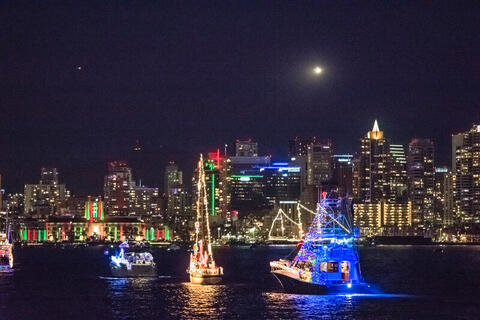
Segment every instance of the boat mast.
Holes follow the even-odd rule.
[[[203,156],[201,153],[198,165],[197,198],[197,209],[196,207],[197,215],[196,238],[197,244],[199,240],[199,235],[200,223],[202,224],[201,228],[202,232],[202,238],[206,243],[208,256],[209,254],[213,261],[213,257],[211,243],[211,234],[209,225],[208,210],[208,202],[206,186],[204,166]],[[206,231],[206,236],[205,233],[205,229]]]

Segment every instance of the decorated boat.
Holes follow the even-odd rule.
[[[2,233],[0,235],[0,268],[13,268],[13,246],[10,242],[7,235],[8,234]]]
[[[328,194],[323,192],[321,201],[317,205],[317,210],[313,218],[312,224],[303,241],[299,244],[298,251],[293,259],[283,259],[270,262],[271,271],[285,291],[289,293],[306,294],[363,293],[371,292],[370,286],[362,281],[361,271],[358,252],[354,243],[354,234],[351,225],[351,202],[345,198],[338,198],[334,193]]]
[[[148,252],[125,252],[128,248],[128,244],[125,243],[120,246],[120,252],[116,255],[111,257],[110,267],[113,277],[152,277],[156,276],[156,265],[154,261],[153,256]]]
[[[198,166],[197,197],[196,206],[196,211],[197,215],[195,225],[195,242],[190,257],[190,264],[187,273],[189,273],[191,283],[198,284],[217,284],[222,281],[223,273],[223,268],[216,265],[213,255],[209,222],[209,218],[207,194],[205,180],[205,175],[203,158],[201,154]]]

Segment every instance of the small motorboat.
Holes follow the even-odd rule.
[[[119,255],[111,257],[110,267],[113,277],[155,277],[157,273],[156,272],[156,265],[154,261],[153,256],[148,252],[125,252],[125,248],[121,246]]]

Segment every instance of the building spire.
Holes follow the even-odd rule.
[[[380,131],[379,128],[377,120],[375,118],[374,125],[372,131],[374,132],[378,132]]]

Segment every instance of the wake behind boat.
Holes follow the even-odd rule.
[[[204,164],[202,154],[198,165],[198,175],[197,190],[198,194],[196,203],[197,219],[195,223],[195,243],[190,258],[190,265],[187,271],[190,276],[190,282],[196,284],[217,284],[222,281],[223,273],[223,268],[216,265],[213,257],[209,221],[208,205],[205,181]]]
[[[293,260],[287,260],[283,259],[270,262],[271,272],[287,293],[310,294],[351,293],[367,293],[371,292],[370,286],[362,282],[358,253],[354,245],[354,236],[349,222],[351,217],[348,207],[348,200],[335,197],[327,198],[327,194],[323,193],[322,200],[317,206],[317,210],[310,228],[297,254]]]
[[[129,246],[122,243],[119,254],[111,257],[110,267],[113,277],[155,277],[157,273],[156,272],[156,265],[153,259],[153,256],[148,252],[143,252],[139,253],[135,252],[126,252],[123,250]]]

